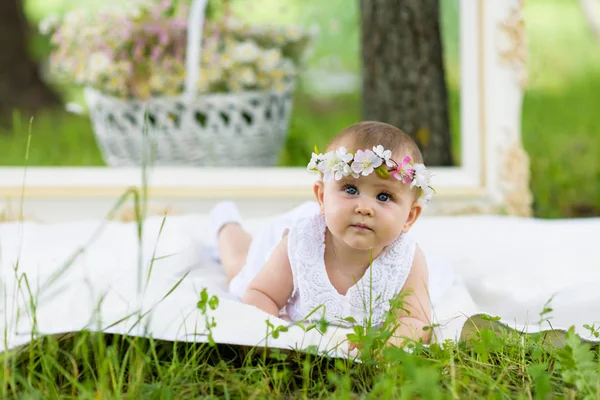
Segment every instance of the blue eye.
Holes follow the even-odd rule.
[[[385,193],[381,193],[377,196],[377,200],[382,202],[386,202],[390,200],[391,200],[391,196]]]
[[[344,188],[344,189],[347,194],[354,195],[358,193],[358,190],[353,186],[349,185],[345,187]]]

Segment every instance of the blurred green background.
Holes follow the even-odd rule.
[[[525,17],[528,45],[528,85],[524,100],[522,127],[524,145],[530,157],[535,216],[544,218],[600,216],[600,43],[594,39],[577,0],[526,0]],[[240,0],[234,5],[249,20],[260,22],[276,22],[319,26],[321,34],[296,92],[289,137],[281,158],[281,165],[304,166],[315,144],[322,148],[331,136],[344,127],[361,119],[359,70],[361,65],[359,41],[359,13],[357,0]],[[33,121],[32,140],[27,164],[53,166],[104,165],[95,143],[90,123],[85,115],[81,116],[65,112],[41,115]],[[441,0],[443,35],[453,134],[457,140],[460,127],[459,114],[458,44],[459,0]],[[97,7],[123,1],[110,0],[26,0],[25,5],[27,15],[33,28],[49,13],[61,13],[76,7]],[[23,115],[21,127],[0,135],[0,164],[5,165],[25,165],[28,117]],[[34,34],[31,40],[31,52],[43,64],[50,47],[46,38]],[[82,101],[80,90],[70,87],[59,87],[66,101]]]

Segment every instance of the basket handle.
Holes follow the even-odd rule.
[[[187,41],[186,50],[186,65],[185,96],[190,99],[194,99],[197,93],[199,77],[199,68],[202,49],[202,40],[206,6],[208,0],[193,0],[188,19]]]

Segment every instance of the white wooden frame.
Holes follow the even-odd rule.
[[[433,167],[437,195],[426,213],[433,215],[464,213],[507,213],[513,215],[530,215],[529,168],[527,156],[522,147],[520,134],[521,108],[525,79],[525,54],[523,13],[523,0],[460,0],[461,136],[462,166],[449,168]],[[204,212],[218,199],[232,199],[238,201],[246,214],[263,215],[285,210],[303,201],[312,199],[312,185],[314,178],[303,168],[268,168],[219,170],[208,168],[154,168],[149,175],[149,212],[171,209],[174,213]],[[5,214],[48,221],[102,217],[129,187],[141,185],[140,169],[103,167],[69,168],[0,168],[0,198],[6,201]],[[0,202],[0,220],[3,206]]]

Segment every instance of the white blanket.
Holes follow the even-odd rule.
[[[33,222],[0,224],[1,312],[0,324],[7,340],[0,341],[0,352],[30,342],[32,334],[47,335],[79,331],[84,329],[143,336],[172,341],[208,341],[207,321],[214,319],[216,326],[210,330],[215,342],[238,345],[263,346],[304,350],[314,347],[333,356],[347,356],[345,341],[348,330],[331,327],[324,333],[294,325],[276,338],[267,337],[267,318],[275,326],[289,325],[286,321],[271,317],[259,310],[231,299],[226,292],[225,276],[220,266],[206,257],[211,241],[207,236],[207,218],[203,215],[170,216],[164,221],[159,217],[148,218],[143,225],[140,249],[136,223],[93,221],[47,225]],[[503,318],[500,322],[511,328],[531,332],[550,329],[548,322],[538,324],[544,304],[554,296],[549,306],[554,310],[545,316],[555,329],[567,329],[574,324],[577,334],[587,340],[598,340],[583,324],[600,325],[600,219],[547,221],[495,216],[468,216],[464,217],[425,217],[414,227],[424,253],[444,258],[454,264],[459,279],[448,283],[449,289],[435,311],[436,341],[465,337],[469,331],[485,323],[479,315],[483,313]],[[197,307],[203,287],[220,300],[214,311],[207,306],[205,313]],[[265,220],[246,221],[250,232],[256,232]]]

